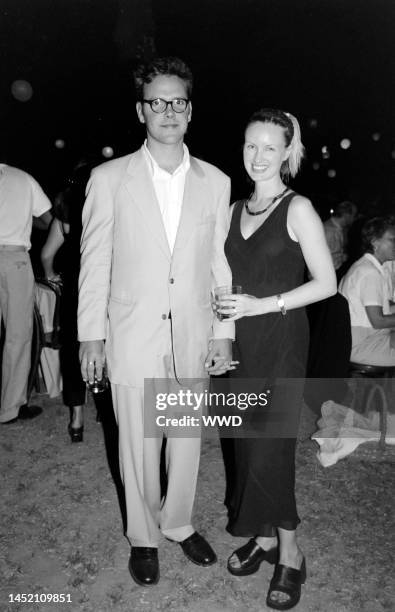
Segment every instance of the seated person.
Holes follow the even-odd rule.
[[[359,363],[381,366],[395,366],[395,307],[391,301],[389,290],[389,285],[383,264],[387,261],[395,260],[395,225],[394,218],[376,217],[366,222],[362,231],[364,254],[359,260],[355,262],[340,282],[339,291],[348,301],[351,321],[352,341],[351,361]]]

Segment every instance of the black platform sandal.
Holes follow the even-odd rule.
[[[234,551],[234,552],[228,560],[227,568],[230,573],[236,576],[243,576],[255,573],[259,568],[262,562],[266,561],[271,564],[275,564],[278,559],[278,545],[266,551],[262,547],[258,545],[254,538],[251,538],[245,545]],[[240,567],[234,567],[230,564],[230,560],[233,555],[236,555],[240,563]]]
[[[271,580],[266,602],[267,606],[273,609],[280,610],[288,610],[296,606],[300,600],[301,592],[301,585],[305,583],[306,579],[306,568],[305,557],[303,559],[300,570],[287,566],[278,563],[275,568],[274,574]],[[282,602],[277,601],[271,598],[271,593],[275,591],[281,592],[289,596],[286,601]]]

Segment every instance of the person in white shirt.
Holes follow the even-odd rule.
[[[0,423],[8,423],[20,418],[24,419],[33,418],[42,412],[41,408],[27,405],[27,387],[31,358],[34,294],[34,279],[29,254],[33,217],[37,219],[37,226],[43,229],[47,228],[52,218],[50,213],[51,203],[35,179],[20,169],[4,164],[0,164],[0,316],[3,320],[5,329],[5,338],[2,359],[2,382],[0,416]]]
[[[229,207],[230,181],[218,168],[191,156],[183,142],[192,113],[191,97],[192,76],[188,67],[178,58],[157,58],[147,65],[141,65],[135,72],[138,120],[146,127],[146,141],[140,149],[130,155],[108,162],[93,170],[89,184],[83,214],[78,321],[82,377],[90,382],[101,377],[105,359],[112,392],[114,409],[119,428],[120,467],[125,489],[127,516],[127,536],[131,544],[129,571],[139,585],[154,585],[159,579],[158,546],[162,536],[179,543],[186,557],[198,565],[209,566],[217,560],[208,542],[192,528],[192,512],[200,454],[200,437],[167,437],[166,458],[168,485],[166,495],[161,499],[159,470],[162,436],[145,436],[144,425],[150,414],[144,401],[144,381],[162,379],[178,384],[181,379],[207,378],[209,374],[220,374],[232,367],[231,342],[234,337],[234,324],[217,320],[211,309],[210,292],[215,286],[231,284],[231,273],[224,254],[224,244],[230,221]]]
[[[354,221],[357,213],[357,209],[356,205],[348,201],[344,201],[336,205],[332,216],[324,222],[324,227],[325,235],[328,246],[331,253],[333,263],[339,279],[343,275],[340,270],[347,260],[347,231]]]
[[[352,343],[351,360],[357,363],[381,366],[395,366],[395,308],[391,303],[388,279],[383,266],[385,262],[395,260],[395,226],[393,218],[376,217],[366,222],[362,231],[362,237],[365,254],[353,264],[341,281],[339,287],[339,291],[348,301],[351,319]]]

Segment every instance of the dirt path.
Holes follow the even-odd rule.
[[[158,586],[151,588],[138,587],[130,578],[127,568],[129,547],[124,535],[116,490],[107,459],[102,426],[95,422],[93,405],[86,412],[85,443],[71,445],[66,433],[68,415],[60,400],[51,400],[43,396],[44,414],[30,423],[17,422],[0,428],[1,499],[0,556],[0,612],[20,611],[145,612],[157,611],[257,612],[267,609],[264,602],[272,568],[263,566],[255,576],[234,578],[226,571],[226,558],[243,540],[233,538],[225,532],[224,473],[219,443],[214,439],[204,442],[195,508],[195,524],[217,550],[219,562],[211,568],[200,568],[186,561],[179,547],[165,540],[160,548],[161,580]],[[394,610],[395,593],[391,588],[393,543],[389,540],[393,530],[393,455],[389,454],[375,462],[351,456],[331,468],[323,469],[315,458],[316,444],[308,440],[299,444],[297,459],[297,494],[301,518],[300,540],[308,562],[308,578],[298,610],[302,612],[378,612]],[[71,598],[71,603],[10,603],[10,594],[62,593]],[[305,410],[301,437],[305,438],[314,428],[312,414]],[[106,431],[111,434],[111,424],[106,423]]]

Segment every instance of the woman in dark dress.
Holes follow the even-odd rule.
[[[60,364],[63,383],[63,403],[70,408],[70,422],[68,426],[68,432],[72,442],[83,442],[83,410],[86,400],[86,386],[81,377],[78,353],[79,347],[77,330],[78,280],[80,265],[80,243],[82,227],[81,217],[85,188],[90,168],[84,164],[76,168],[65,190],[59,193],[54,203],[54,218],[45,244],[41,253],[41,259],[45,275],[48,280],[62,283],[62,294],[60,306],[60,323],[61,333]],[[55,257],[60,259],[57,268],[61,270],[60,276],[55,269]]]
[[[231,227],[224,249],[232,270],[233,284],[242,286],[243,295],[228,295],[216,303],[217,310],[225,315],[230,307],[237,325],[233,359],[239,362],[237,369],[229,371],[231,388],[258,393],[268,391],[268,405],[263,409],[249,406],[244,415],[244,436],[234,440],[235,479],[227,500],[229,519],[227,529],[232,535],[251,537],[248,543],[235,551],[228,561],[228,571],[237,576],[255,573],[263,560],[276,564],[267,599],[267,606],[281,610],[290,609],[298,603],[302,584],[305,579],[305,561],[296,539],[296,528],[299,522],[294,495],[295,471],[295,445],[302,399],[308,344],[308,325],[304,306],[336,293],[336,278],[320,219],[309,200],[288,188],[285,183],[289,175],[296,176],[303,154],[299,125],[294,117],[279,110],[263,109],[253,115],[247,125],[243,153],[245,169],[254,183],[254,191],[248,199],[236,202],[233,207]],[[305,263],[312,279],[304,283]]]

